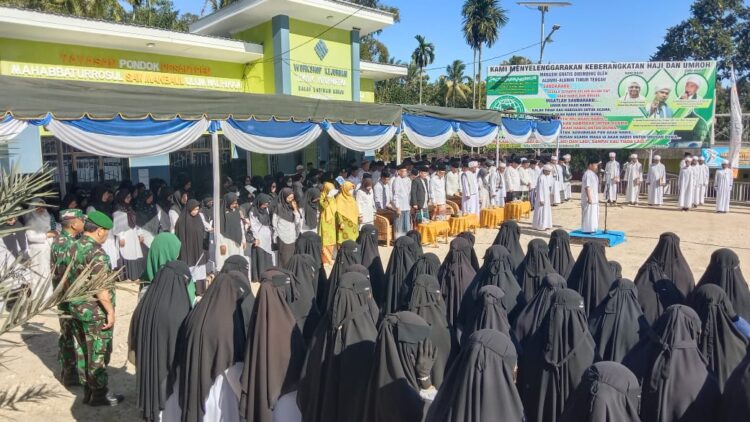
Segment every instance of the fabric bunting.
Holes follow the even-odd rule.
[[[544,121],[503,118],[502,123],[504,137],[513,143],[519,144],[528,143],[532,135],[542,143],[549,144],[557,140],[560,134],[562,126],[559,120]]]
[[[455,131],[455,125],[453,122],[432,117],[404,114],[402,119],[405,132],[411,143],[421,148],[430,149],[438,148],[448,141]]]
[[[479,122],[459,122],[457,133],[463,144],[472,147],[482,147],[490,144],[494,142],[499,132],[499,127],[491,123]]]
[[[319,124],[308,122],[296,122],[292,121],[282,122],[273,120],[267,121],[258,121],[254,120],[238,121],[230,118],[228,121],[221,121],[221,127],[226,137],[233,143],[245,150],[257,153],[272,154],[281,154],[293,152],[304,148],[318,138],[323,131]]]
[[[332,139],[343,146],[348,149],[362,152],[382,148],[395,136],[398,131],[398,127],[389,125],[366,125],[335,123],[331,124],[324,121],[321,125]]]
[[[25,130],[28,125],[26,121],[17,120],[13,119],[10,115],[6,115],[4,118],[0,119],[0,141],[4,141],[9,140],[14,138],[24,130]]]

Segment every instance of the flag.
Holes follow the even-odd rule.
[[[734,178],[738,176],[739,156],[741,145],[741,140],[743,131],[742,114],[739,98],[735,71],[732,66],[731,74],[730,107],[730,148],[728,160],[733,172]]]

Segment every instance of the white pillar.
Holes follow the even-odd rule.
[[[57,172],[58,176],[60,191],[61,200],[64,199],[67,193],[66,184],[66,174],[64,166],[63,148],[62,143],[59,139],[55,139],[56,146]],[[131,179],[132,181],[132,174]],[[68,205],[64,204],[66,206]]]
[[[653,149],[650,149],[649,152],[649,169],[650,169],[652,165],[653,155]]]
[[[218,263],[220,250],[220,214],[222,210],[222,207],[220,195],[221,184],[220,175],[220,153],[218,133],[215,132],[211,134],[211,153],[213,184],[213,196],[214,204],[213,208],[214,226],[214,231],[215,253],[213,257],[214,263]]]
[[[396,161],[399,165],[402,161],[402,135],[399,133],[396,139],[396,150],[397,148],[396,157]]]
[[[498,136],[496,136],[495,144],[496,148],[496,152],[495,157],[496,155],[495,165],[498,166],[499,166],[499,160],[500,156],[499,147],[500,146],[499,139],[499,133]]]

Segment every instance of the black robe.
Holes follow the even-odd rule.
[[[470,242],[471,248],[471,261],[472,267],[476,270],[474,271],[479,271],[480,267],[477,254],[474,248],[476,241],[476,236],[472,233],[468,231],[458,233],[457,237],[463,238]]]
[[[634,281],[638,291],[638,301],[649,324],[653,324],[664,312],[671,305],[684,303],[685,298],[673,282],[667,278],[667,277],[657,262],[646,262],[639,270]]]
[[[745,420],[750,413],[750,381],[750,354],[749,352],[732,373],[726,383],[720,409],[720,414],[718,420],[721,422],[732,422]]]
[[[565,422],[641,422],[639,415],[640,387],[637,379],[629,369],[620,363],[605,361],[596,363],[589,367],[584,374],[581,382],[569,399],[560,421]]]
[[[570,248],[570,236],[564,229],[557,229],[552,231],[549,242],[548,256],[552,265],[556,272],[566,278],[570,275],[575,261]]]
[[[673,281],[684,297],[687,297],[694,287],[695,283],[693,274],[689,266],[680,249],[680,239],[675,233],[667,232],[661,235],[657,244],[650,256],[646,259],[645,263],[654,262],[658,264],[668,279]]]
[[[417,259],[408,274],[400,292],[399,309],[408,309],[408,304],[411,297],[412,291],[416,278],[421,275],[432,275],[437,277],[441,263],[439,258],[433,253],[428,252],[417,258]]]
[[[738,256],[732,251],[728,249],[720,249],[713,252],[708,267],[699,281],[698,286],[708,283],[717,284],[725,291],[737,314],[750,322],[750,289],[742,273]]]
[[[422,238],[420,233],[416,230],[410,230],[404,235],[411,238],[412,238],[417,246],[417,257],[419,257],[423,255],[424,254],[422,244]]]
[[[711,284],[704,284],[694,290],[688,300],[688,304],[694,309],[700,318],[702,323],[698,342],[699,349],[707,361],[709,369],[717,379],[721,390],[732,372],[747,354],[749,340],[734,325],[733,321],[737,316],[727,295],[719,286]]]
[[[514,374],[517,358],[516,350],[510,338],[503,333],[485,328],[474,333],[468,338],[455,362],[447,373],[443,386],[439,390],[427,414],[426,422],[524,422],[523,406],[514,382]]]
[[[319,202],[321,193],[319,189],[312,187],[305,192],[303,201],[301,202],[304,213],[304,219],[305,225],[309,228],[317,228],[319,223]]]
[[[470,304],[470,309],[466,312],[467,318],[467,323],[460,326],[460,331],[459,339],[463,345],[473,332],[483,329],[492,329],[511,335],[511,327],[503,301],[505,294],[501,288],[493,285],[487,285],[480,288],[474,302]]]
[[[515,338],[519,345],[523,347],[525,343],[537,330],[541,325],[547,315],[552,305],[552,297],[554,293],[561,289],[566,288],[566,282],[564,278],[555,272],[546,276],[542,281],[542,285],[536,294],[520,312],[514,326]]]
[[[378,317],[378,310],[367,296],[371,293],[369,282],[363,274],[347,273],[341,277],[341,281],[335,297],[332,310],[326,314],[314,334],[301,376],[297,398],[304,422],[353,421],[361,420],[362,414],[362,405],[365,401],[367,383],[363,381],[370,376],[377,332],[376,325]]]
[[[292,281],[290,276],[277,270],[269,270],[263,274],[255,306],[249,326],[247,347],[244,352],[244,366],[240,381],[242,391],[240,399],[240,415],[249,421],[260,422],[273,422],[273,409],[280,397],[297,389],[300,373],[304,362],[306,351],[304,340],[295,315],[289,305]]]
[[[534,295],[541,284],[541,280],[548,274],[556,272],[548,257],[548,249],[546,243],[541,239],[534,239],[529,242],[527,249],[527,254],[516,272],[516,278],[524,294],[525,301],[529,301]]]
[[[352,240],[347,240],[342,243],[339,249],[325,288],[325,297],[323,302],[319,302],[319,307],[326,311],[330,309],[341,277],[349,266],[353,264],[361,264],[361,254],[358,244]]]
[[[586,242],[578,257],[571,273],[567,280],[568,287],[577,291],[584,297],[585,311],[587,317],[598,306],[607,295],[612,284],[616,279],[610,268],[605,255],[604,245],[593,242]]]
[[[515,272],[521,264],[524,258],[524,253],[520,243],[520,228],[517,222],[513,220],[507,220],[503,222],[495,239],[492,245],[502,245],[511,253],[511,262],[513,265],[513,271]]]
[[[650,334],[650,327],[642,311],[637,299],[637,289],[632,281],[625,279],[620,279],[614,282],[604,301],[590,314],[589,324],[590,330],[597,345],[597,360],[621,362],[626,355],[641,341]]]
[[[192,306],[186,289],[191,280],[190,271],[186,264],[180,261],[173,261],[168,263],[157,272],[151,285],[135,308],[131,321],[128,341],[130,353],[135,355],[137,404],[142,418],[148,421],[158,420],[167,399],[167,380],[171,366],[175,356],[178,333]]]
[[[393,247],[386,270],[384,284],[378,287],[373,283],[373,289],[376,295],[376,299],[381,312],[381,317],[400,310],[402,290],[405,289],[405,284],[407,276],[411,270],[418,257],[418,251],[416,243],[411,237],[403,236],[396,240]]]
[[[414,422],[423,420],[428,405],[419,395],[420,388],[416,366],[419,348],[433,347],[429,339],[430,327],[422,318],[412,312],[404,311],[387,315],[380,324],[373,361],[373,366],[369,380],[362,422]]]
[[[225,260],[220,273],[229,273],[235,271],[245,274],[246,278],[248,276],[249,266],[248,260],[244,256],[236,255],[232,255]]]
[[[295,254],[290,259],[285,269],[292,275],[291,279],[296,299],[290,306],[295,314],[305,315],[305,319],[304,323],[301,327],[305,339],[308,344],[321,318],[321,313],[317,305],[314,287],[315,274],[314,260],[310,255],[304,254]]]
[[[440,268],[438,274],[438,279],[440,283],[442,292],[447,308],[447,318],[449,326],[455,330],[464,293],[475,277],[476,273],[471,263],[471,250],[473,249],[468,241],[462,238],[458,237],[450,242],[450,250]]]
[[[570,289],[561,289],[553,295],[550,312],[540,327],[529,339],[519,360],[518,382],[519,390],[529,422],[556,422],[560,418],[568,398],[576,389],[584,372],[594,362],[595,344],[588,330],[584,308],[583,298],[575,291]]]
[[[201,205],[197,200],[189,200],[187,204],[183,209],[175,225],[175,234],[181,243],[179,259],[184,262],[190,267],[204,264],[207,260],[207,250],[204,249],[207,233],[199,214],[195,216],[190,215],[190,211]]]
[[[622,266],[619,262],[612,260],[611,260],[607,262],[610,268],[610,269],[616,280],[622,278],[622,270],[623,272]]]
[[[451,334],[446,317],[446,306],[440,291],[440,287],[436,277],[432,275],[421,275],[416,278],[408,306],[408,310],[422,317],[431,327],[429,338],[437,349],[437,352],[431,374],[433,385],[439,389],[441,385],[448,366],[457,351],[457,345]]]
[[[360,230],[357,242],[359,246],[361,254],[361,264],[369,269],[369,278],[372,286],[382,286],[385,278],[384,270],[378,247],[378,232],[374,225],[368,224],[363,226]]]
[[[319,306],[322,300],[321,293],[327,284],[327,277],[325,273],[325,269],[322,263],[321,253],[322,249],[322,244],[320,236],[316,233],[312,232],[302,232],[295,243],[295,254],[307,254],[313,257],[313,259],[316,265],[317,280],[314,284],[316,298]]]

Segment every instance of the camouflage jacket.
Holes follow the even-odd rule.
[[[51,257],[50,261],[52,265],[52,277],[51,281],[53,289],[56,289],[63,277],[72,260],[72,249],[76,239],[64,230],[62,230],[51,246]],[[66,311],[68,307],[68,303],[63,303],[58,306],[58,309]]]
[[[78,276],[86,267],[90,263],[94,263],[92,274],[96,274],[109,271],[109,257],[95,240],[83,234],[80,240],[74,242],[73,247],[71,252],[73,265],[68,281],[72,284],[76,281]],[[88,300],[70,302],[70,306],[71,314],[77,319],[84,322],[89,322],[106,320],[106,311],[95,297]],[[110,293],[112,305],[115,306],[115,293],[114,288],[110,288]]]

